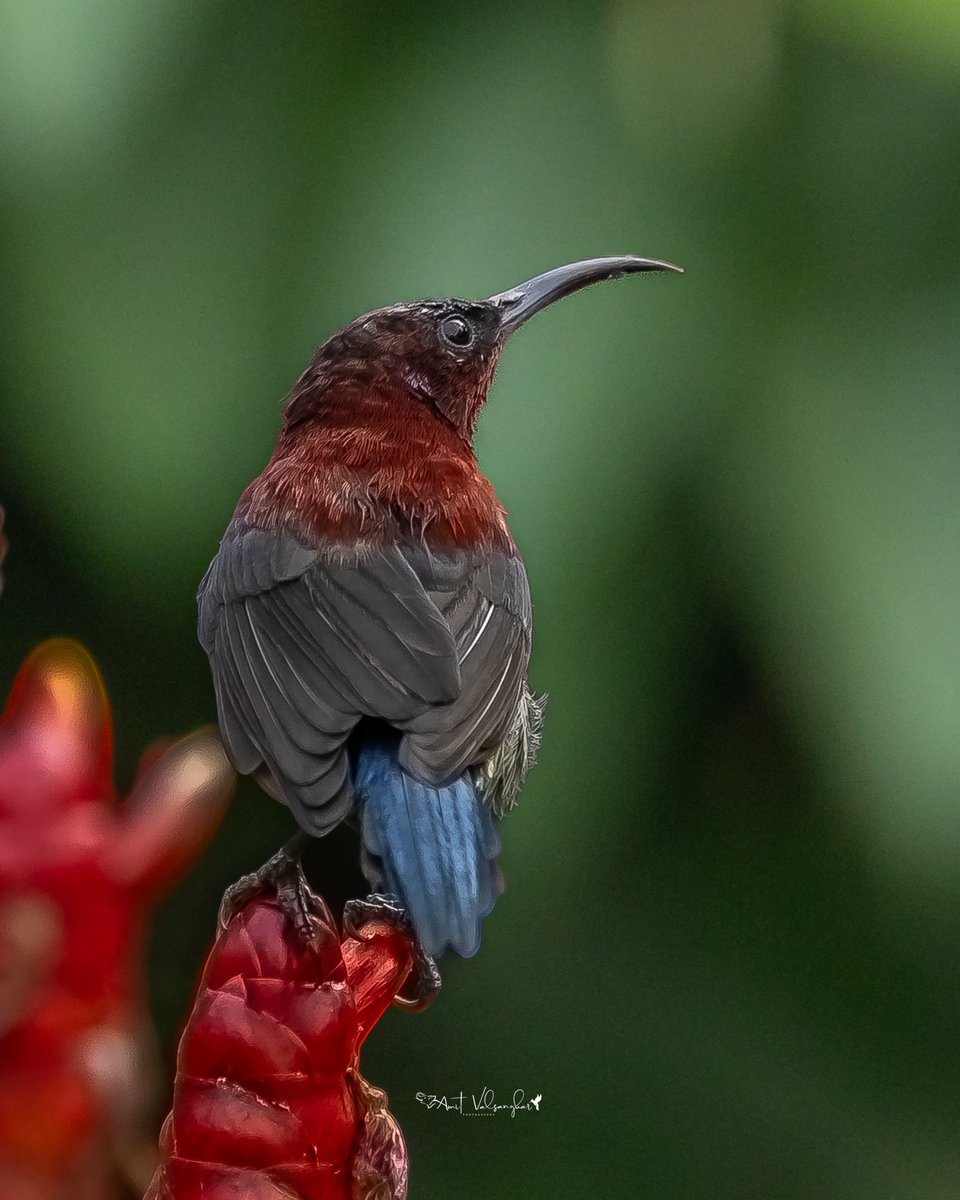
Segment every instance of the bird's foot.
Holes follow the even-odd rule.
[[[280,907],[304,945],[311,946],[317,942],[316,918],[325,914],[318,913],[319,899],[309,887],[301,865],[299,855],[303,848],[300,837],[294,837],[256,871],[246,875],[227,888],[222,899],[218,916],[219,929],[224,930],[234,916],[254,897],[271,890],[275,892]]]
[[[370,935],[363,932],[367,922],[382,921],[397,929],[414,946],[414,959],[411,971],[412,994],[398,993],[393,1002],[396,1006],[408,1011],[423,1011],[432,1003],[441,989],[442,981],[435,960],[427,954],[417,936],[410,917],[397,896],[389,893],[373,893],[365,898],[348,901],[344,908],[343,927],[345,934],[366,941]]]

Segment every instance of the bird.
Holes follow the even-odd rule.
[[[472,445],[476,424],[506,340],[540,310],[588,285],[633,273],[683,270],[671,262],[635,256],[612,256],[570,262],[482,300],[438,298],[392,304],[354,319],[320,345],[284,401],[277,443],[265,468],[244,490],[198,592],[198,635],[210,661],[221,735],[231,763],[290,809],[302,832],[264,866],[238,883],[232,902],[273,881],[296,918],[300,854],[305,844],[345,821],[358,831],[363,872],[385,911],[402,915],[428,962],[450,949],[468,958],[479,949],[482,923],[502,890],[499,821],[513,805],[541,741],[544,701],[528,684],[533,613],[526,569],[493,486],[481,471]]]

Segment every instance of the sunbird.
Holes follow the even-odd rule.
[[[527,682],[533,620],[527,573],[492,485],[479,469],[473,446],[474,429],[505,343],[530,317],[575,290],[629,273],[682,270],[670,262],[625,255],[565,264],[483,300],[431,299],[395,304],[360,316],[322,343],[285,401],[278,440],[267,466],[244,491],[199,590],[199,639],[211,663],[221,733],[231,762],[291,810],[304,834],[319,838],[345,820],[359,831],[362,868],[374,892],[397,897],[426,957],[450,948],[468,957],[479,949],[481,925],[502,889],[498,821],[511,808],[537,753],[544,707]],[[297,851],[287,848],[239,886],[258,886],[299,869]]]

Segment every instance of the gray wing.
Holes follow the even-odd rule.
[[[362,716],[383,720],[402,732],[401,762],[426,783],[443,784],[492,755],[516,727],[524,696],[530,644],[530,600],[522,562],[509,555],[434,554],[419,546],[377,546],[345,557],[342,549],[309,547],[287,534],[252,529],[233,523],[199,589],[199,637],[211,660],[222,735],[237,770],[255,774],[268,791],[291,807],[303,827],[316,834],[326,832],[349,812],[352,802],[346,741]]]
[[[255,773],[268,791],[291,806],[301,824],[315,834],[325,832],[345,816],[351,806],[346,741],[362,715],[400,723],[453,700],[461,690],[455,645],[447,624],[397,547],[373,548],[351,562],[304,544],[289,535],[231,525],[229,529],[199,589],[199,639],[210,657],[222,734],[233,764],[243,773]]]
[[[406,722],[400,757],[404,767],[427,782],[442,784],[460,775],[468,767],[488,762],[523,724],[530,696],[527,687],[527,671],[531,649],[532,611],[526,572],[521,558],[498,550],[471,557],[444,557],[420,549],[411,560],[454,636],[461,681],[460,694],[449,704],[429,709]]]

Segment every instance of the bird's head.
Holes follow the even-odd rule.
[[[550,304],[590,284],[629,273],[683,270],[668,262],[632,256],[589,259],[555,268],[484,300],[432,299],[395,304],[360,316],[325,341],[295,385],[283,411],[285,430],[324,410],[324,398],[333,388],[337,391],[374,388],[384,393],[407,393],[435,409],[469,441],[506,339],[532,316]]]

